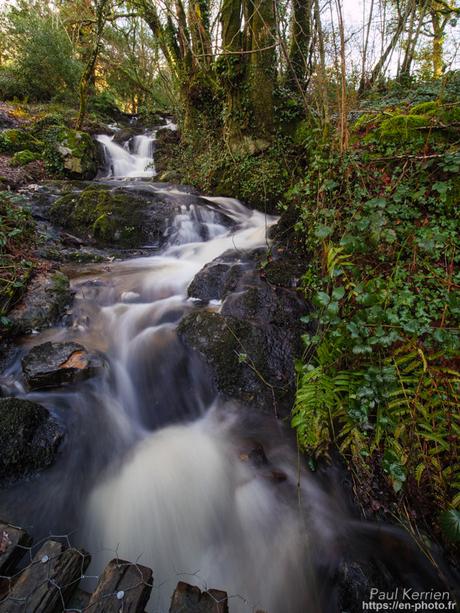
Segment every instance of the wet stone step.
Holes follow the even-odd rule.
[[[147,567],[118,559],[114,559],[107,565],[100,578],[95,591],[91,597],[89,603],[85,609],[85,613],[117,613],[121,610],[125,613],[143,613],[150,596],[153,585],[153,579],[152,570]]]
[[[18,577],[7,594],[0,602],[0,613],[56,613],[65,610],[66,606],[90,562],[90,556],[85,551],[72,548],[66,549],[63,543],[50,540],[41,547],[34,557],[31,563]]]
[[[13,572],[15,567],[24,555],[31,544],[32,540],[25,530],[10,525],[4,522],[0,521],[0,576],[8,576]]]
[[[102,372],[106,362],[101,354],[88,352],[81,344],[70,342],[46,342],[32,348],[22,361],[23,372],[28,387],[32,390],[57,387],[90,378]]]
[[[179,582],[173,595],[170,608],[169,613],[229,613],[227,594],[223,591],[212,589],[203,592],[197,587],[183,582]]]

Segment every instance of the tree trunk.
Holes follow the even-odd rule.
[[[79,94],[80,104],[78,117],[76,123],[76,129],[81,130],[86,116],[87,108],[88,91],[94,77],[95,66],[102,46],[102,38],[106,20],[106,9],[108,8],[110,0],[99,0],[96,4],[96,27],[94,45],[86,64],[81,77],[79,87]]]
[[[442,77],[443,69],[443,45],[444,33],[442,25],[442,16],[437,10],[431,10],[431,17],[433,32],[432,54],[433,68],[433,75],[436,80]]]
[[[314,0],[314,16],[316,33],[318,40],[318,53],[319,57],[318,68],[318,82],[320,94],[320,111],[322,115],[324,127],[326,127],[329,122],[329,104],[327,87],[326,68],[326,60],[324,36],[321,19],[319,0]]]
[[[253,133],[257,140],[270,141],[273,131],[274,124],[273,105],[273,94],[276,72],[276,60],[275,45],[276,41],[275,28],[275,14],[272,0],[249,0],[247,4],[249,9],[248,32],[250,42],[249,65],[249,86],[251,106],[253,115]]]
[[[241,144],[243,132],[247,126],[245,118],[243,99],[244,94],[242,85],[246,78],[246,57],[243,53],[243,40],[241,28],[242,22],[242,12],[243,8],[241,0],[224,0],[221,13],[223,56],[220,61],[220,80],[225,92],[224,125],[224,138],[231,149],[235,149]]]
[[[311,40],[311,10],[312,12],[311,0],[292,0],[291,33],[290,37],[289,60],[289,72],[288,85],[293,89],[304,86],[308,77],[309,67],[310,66],[309,59]]]
[[[380,76],[383,69],[390,54],[395,48],[399,40],[404,29],[405,24],[412,10],[415,3],[415,0],[412,2],[408,1],[405,7],[404,12],[399,15],[397,25],[389,44],[388,44],[380,58],[373,69],[370,77],[365,86],[371,88]],[[365,89],[360,89],[360,94]]]

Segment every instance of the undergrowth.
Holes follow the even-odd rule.
[[[387,483],[393,508],[410,507],[412,520],[423,520],[429,529],[454,541],[460,540],[460,417],[459,412],[460,366],[459,356],[460,276],[460,197],[458,127],[439,123],[436,135],[420,121],[404,132],[399,129],[382,138],[380,123],[359,121],[352,135],[353,147],[343,156],[311,139],[305,145],[309,161],[305,178],[288,192],[288,202],[298,208],[296,231],[311,255],[303,280],[304,291],[317,307],[311,321],[316,332],[305,336],[305,353],[298,367],[298,391],[292,420],[300,446],[315,458],[327,453],[331,443],[337,444],[358,482],[371,484],[365,495],[371,508],[385,505],[376,500]],[[399,119],[394,123],[407,125],[407,121]],[[395,116],[387,113],[387,123]]]
[[[0,325],[8,325],[6,314],[13,304],[22,296],[32,272],[33,268],[33,262],[30,256],[30,249],[35,241],[35,226],[30,213],[24,204],[23,198],[17,195],[13,195],[3,190],[0,194]]]

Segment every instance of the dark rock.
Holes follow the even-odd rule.
[[[129,188],[115,188],[102,184],[88,186],[82,191],[68,193],[57,199],[48,210],[52,221],[80,236],[94,240],[99,244],[131,248],[146,246],[159,248],[174,238],[172,234],[174,217],[183,212],[183,207],[189,210],[202,231],[203,239],[207,238],[205,220],[201,220],[201,210],[212,208],[209,203],[195,195],[184,192],[180,194],[157,190],[153,187],[142,185]],[[232,225],[234,221],[215,210],[216,220],[227,225]]]
[[[27,400],[14,398],[2,398],[0,402],[0,481],[10,481],[47,467],[54,461],[63,433],[60,427],[50,415],[46,408],[36,403]]]
[[[54,324],[64,313],[66,309],[72,302],[73,294],[67,277],[61,273],[57,272],[52,274],[40,275],[32,280],[21,302],[9,312],[8,317],[11,323],[9,330],[12,334],[20,335],[29,333],[35,330],[39,330]]]
[[[59,386],[74,383],[91,377],[101,372],[104,367],[105,362],[102,356],[96,353],[88,353],[84,347],[77,343],[69,342],[59,343],[47,342],[32,348],[22,361],[23,371],[27,383],[30,389],[39,389]]]
[[[295,291],[271,286],[253,275],[249,277],[240,277],[238,291],[226,295],[220,313],[201,311],[190,313],[179,324],[178,333],[185,345],[197,352],[208,365],[218,391],[226,398],[233,398],[264,412],[282,416],[288,415],[291,409],[295,392],[295,359],[301,356],[302,348],[301,336],[305,329],[300,319],[308,310],[306,303]],[[197,282],[193,294],[204,296],[221,296],[227,282],[228,270],[221,272],[222,281],[209,268]],[[215,263],[219,272],[221,264]]]
[[[162,128],[156,131],[155,150],[155,169],[159,176],[162,172],[174,170],[176,173],[180,174],[180,168],[174,169],[170,168],[172,158],[176,149],[177,149],[180,143],[180,136],[179,132],[168,128]]]
[[[121,129],[116,132],[113,139],[113,142],[119,145],[122,145],[133,137],[137,135],[143,134],[144,130],[142,127],[130,126]]]
[[[4,522],[0,520],[0,576],[4,576],[8,574],[13,574],[18,563],[25,554],[28,548],[32,543],[32,538],[23,529]]]
[[[168,613],[228,613],[228,602],[226,592],[218,590],[212,589],[202,592],[198,587],[190,585],[184,582],[179,582],[173,595],[170,608]]]
[[[222,300],[229,294],[246,285],[252,281],[254,277],[253,272],[262,255],[266,253],[266,249],[263,248],[252,251],[243,253],[230,250],[226,252],[205,266],[194,278],[188,289],[188,296],[207,302],[211,300]]]

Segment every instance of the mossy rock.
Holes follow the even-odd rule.
[[[430,124],[430,119],[423,115],[395,115],[382,121],[379,128],[379,134],[382,140],[389,142],[404,142],[420,138],[421,135],[420,128],[427,128]]]
[[[60,132],[56,146],[58,152],[61,156],[64,170],[64,174],[70,178],[91,180],[96,176],[98,167],[97,162],[97,149],[93,140],[89,134],[66,128],[62,128]]]
[[[35,330],[39,330],[50,326],[56,323],[64,313],[66,309],[72,302],[73,296],[68,277],[59,271],[49,275],[39,275],[32,279],[22,300],[8,314],[11,324],[8,332],[14,335],[28,334]]]
[[[0,132],[0,151],[11,154],[27,150],[34,152],[40,152],[43,147],[43,142],[27,131],[22,129],[12,128]]]
[[[431,118],[436,123],[447,125],[454,123],[460,123],[460,104],[443,104],[438,100],[436,101],[423,102],[413,106],[410,110],[412,115],[422,115]]]
[[[353,123],[353,131],[357,132],[366,131],[369,129],[374,129],[378,127],[385,120],[386,116],[382,113],[364,113]]]
[[[81,192],[65,194],[54,202],[50,210],[51,220],[79,236],[91,239],[105,246],[110,245],[123,248],[135,248],[147,244],[160,247],[167,239],[165,232],[177,211],[177,207],[160,195],[143,196],[137,192],[120,189],[112,189],[108,186],[99,185],[95,186],[91,185]]]
[[[30,163],[37,160],[41,157],[39,153],[34,153],[29,150],[23,150],[25,151],[20,151],[14,154],[11,161],[11,165],[16,167],[21,166],[25,166]]]

